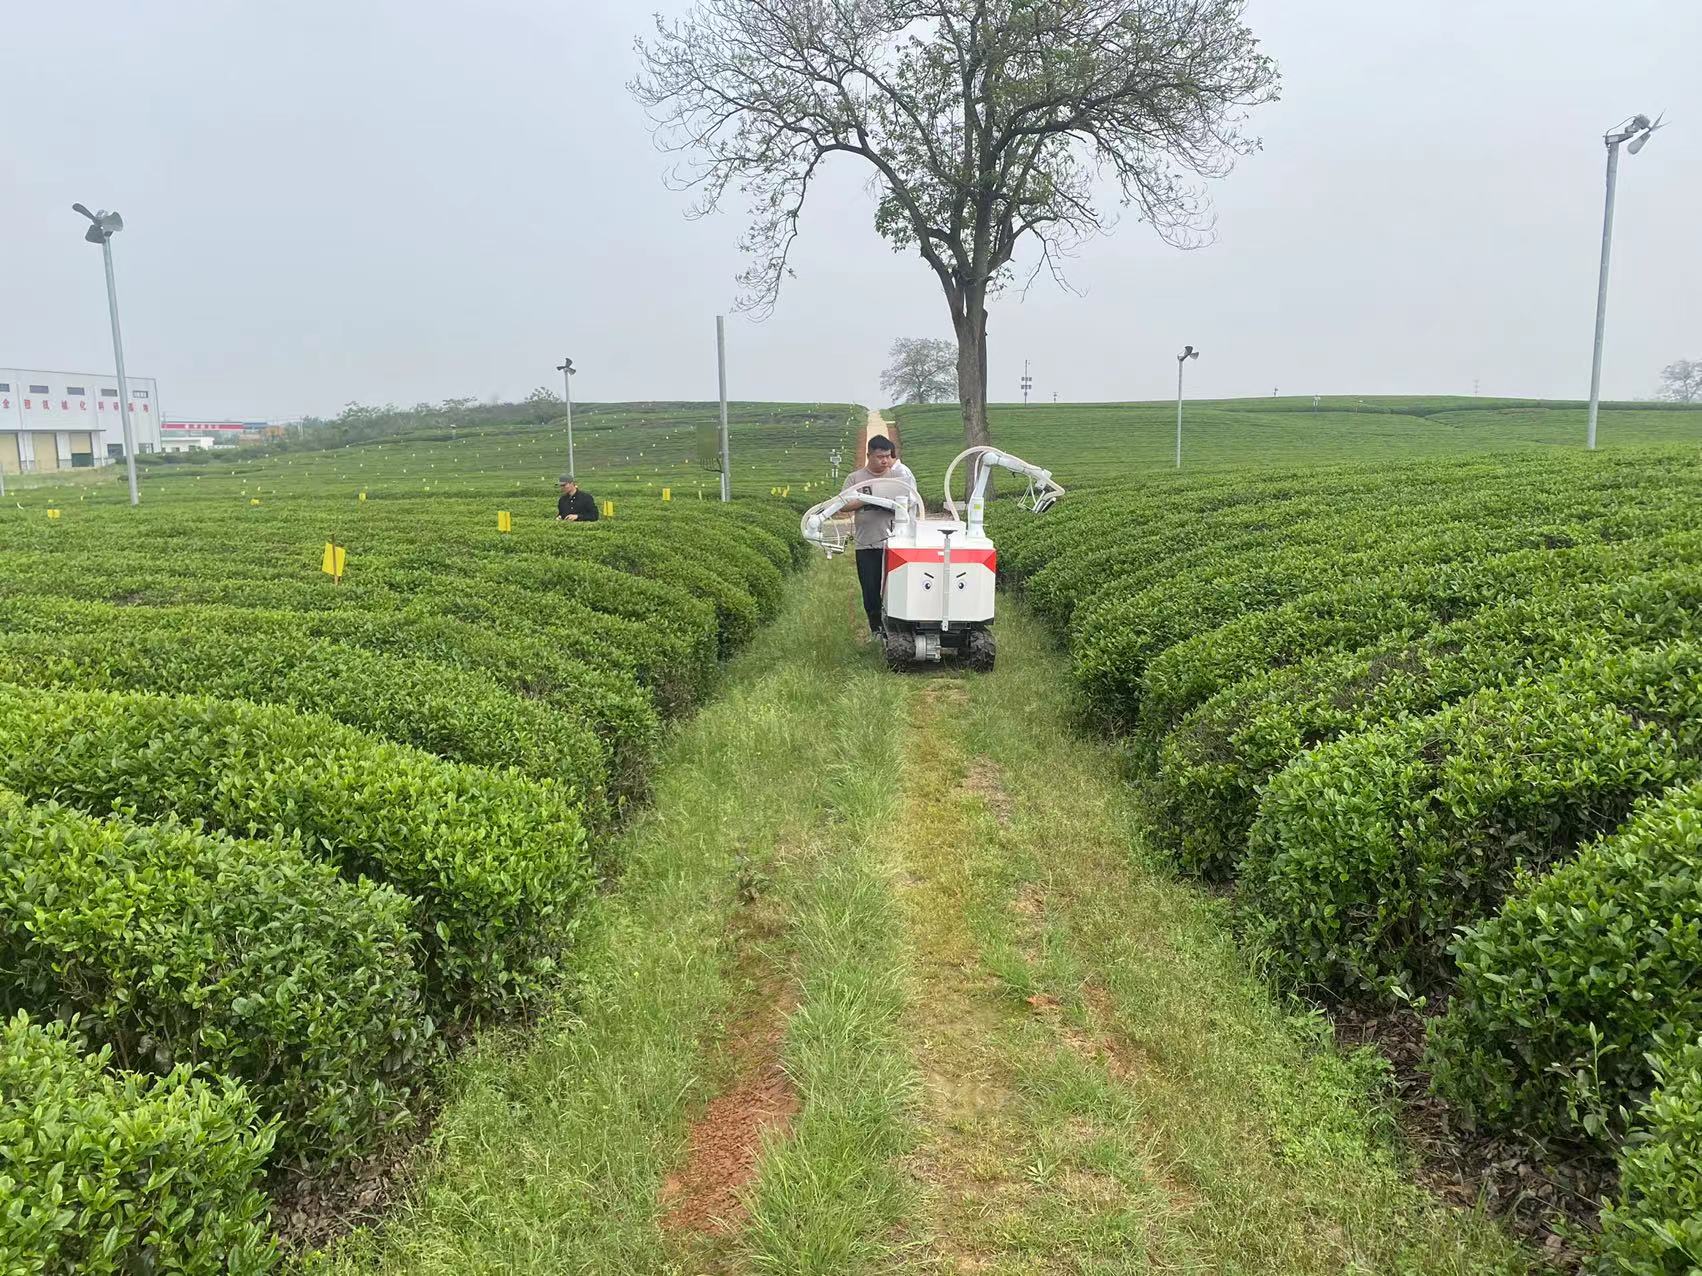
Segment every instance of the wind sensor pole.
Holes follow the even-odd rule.
[[[120,414],[131,506],[139,506],[139,492],[136,473],[134,439],[130,414],[111,248],[111,236],[123,228],[123,220],[116,211],[91,213],[82,203],[71,206],[92,223],[84,236],[87,241],[102,245],[118,385]]]
[[[720,464],[721,475],[720,498],[722,502],[730,501],[731,496],[727,393],[726,358],[724,316],[717,316],[716,323],[720,411],[719,420]]]
[[[1188,359],[1198,359],[1200,352],[1188,344],[1182,353],[1177,356],[1178,368],[1177,418],[1175,465],[1179,470],[1182,463],[1183,386],[1183,370]]]
[[[571,359],[564,356],[564,362],[557,366],[557,370],[563,372],[566,410],[568,461],[568,474],[576,476],[573,439],[571,377],[575,370]]]
[[[1621,144],[1629,141],[1628,152],[1634,155],[1640,151],[1654,131],[1662,126],[1659,118],[1652,123],[1645,114],[1639,114],[1603,136],[1607,151],[1606,189],[1592,367],[1590,399],[1588,412],[1587,449],[1595,451],[1599,408],[1601,368],[1603,353],[1606,305],[1619,150]]]

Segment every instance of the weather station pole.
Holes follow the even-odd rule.
[[[102,245],[118,386],[119,406],[127,471],[130,505],[139,506],[139,492],[135,462],[135,447],[129,405],[111,246],[111,235],[123,229],[123,218],[115,211],[110,212],[103,210],[92,213],[79,202],[73,208],[92,223],[84,235],[85,241]]]
[[[566,413],[568,464],[568,473],[577,477],[574,453],[572,411],[571,377],[576,371],[571,359],[565,356],[563,363],[557,366],[557,370],[563,373]]]
[[[1182,353],[1177,356],[1178,366],[1177,416],[1176,437],[1175,466],[1179,469],[1182,464],[1183,391],[1183,370],[1188,359],[1198,359],[1200,352],[1188,344]]]
[[[1654,131],[1662,126],[1659,118],[1652,122],[1645,114],[1638,114],[1603,137],[1607,149],[1606,188],[1595,325],[1587,435],[1587,450],[1596,450],[1597,429],[1611,245],[1620,144],[1629,142],[1628,151],[1633,156],[1640,151]]]
[[[719,435],[721,479],[720,486],[720,498],[723,503],[731,500],[730,453],[728,421],[726,354],[724,316],[717,316],[716,322],[719,393]]]

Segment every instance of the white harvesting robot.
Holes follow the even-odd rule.
[[[1020,506],[1041,514],[1065,494],[1049,472],[990,446],[967,448],[952,461],[945,476],[945,517],[929,517],[917,488],[903,479],[883,478],[848,489],[806,511],[800,524],[804,538],[823,547],[829,557],[847,548],[846,523],[833,517],[856,504],[890,509],[895,517],[885,551],[882,600],[884,654],[889,667],[899,671],[917,662],[940,662],[947,654],[962,660],[967,668],[988,672],[994,667],[995,645],[990,626],[994,616],[997,551],[984,530],[985,492],[992,469],[1001,468],[1023,477],[1029,485]],[[969,460],[973,481],[965,518],[961,518],[952,494],[952,475],[959,463]]]

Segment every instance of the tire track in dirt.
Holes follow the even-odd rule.
[[[765,1140],[784,1137],[800,1107],[800,1098],[780,1063],[779,1053],[784,1027],[795,1007],[784,994],[756,1017],[737,1026],[727,1048],[736,1062],[732,1084],[711,1102],[689,1130],[682,1165],[664,1181],[660,1195],[663,1228],[717,1239],[737,1233],[749,1215],[743,1192],[754,1179]]]

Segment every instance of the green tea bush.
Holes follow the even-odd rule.
[[[269,1232],[266,1200],[256,1185],[272,1141],[239,1085],[196,1078],[183,1066],[159,1078],[107,1071],[111,1052],[86,1055],[82,1043],[59,1023],[39,1027],[20,1011],[0,1030],[0,1270],[44,1276],[129,1276],[142,1272],[188,1276],[250,1276],[272,1270],[279,1256]]]
[[[566,793],[553,783],[443,761],[410,748],[377,740],[321,717],[239,702],[102,692],[44,692],[0,684],[0,782],[34,800],[55,799],[95,813],[118,811],[142,818],[200,819],[233,835],[295,837],[309,854],[333,862],[349,879],[365,875],[412,895],[429,1006],[438,1020],[514,1010],[536,996],[550,983],[592,878],[582,825]]]
[[[448,759],[492,767],[512,767],[534,778],[555,780],[583,806],[591,825],[602,823],[606,805],[607,752],[589,726],[505,690],[483,675],[465,672],[414,657],[374,653],[313,638],[286,639],[275,633],[160,629],[127,634],[95,629],[67,635],[0,635],[0,680],[38,687],[70,687],[202,695],[282,705],[335,720]]]
[[[1310,751],[1276,777],[1265,791],[1240,878],[1248,923],[1273,974],[1285,982],[1346,995],[1408,995],[1430,991],[1450,972],[1445,948],[1456,927],[1486,917],[1505,897],[1520,866],[1539,868],[1569,855],[1575,846],[1617,826],[1639,799],[1695,775],[1702,746],[1702,646],[1680,645],[1629,653],[1604,651],[1532,683],[1481,691],[1430,717],[1400,721]]]
[[[365,577],[334,588],[316,581],[306,570],[281,578],[273,571],[244,572],[224,565],[216,576],[160,569],[156,553],[104,551],[79,556],[73,565],[54,555],[15,553],[0,558],[0,598],[43,595],[137,607],[203,603],[315,613],[402,613],[414,619],[446,618],[484,627],[495,636],[545,637],[560,654],[602,670],[630,673],[654,691],[659,709],[676,714],[696,703],[713,680],[719,642],[714,610],[685,591],[592,563],[560,563],[545,574],[557,583],[539,587],[419,571],[390,574],[382,584]]]
[[[730,582],[702,562],[680,552],[680,548],[635,541],[617,541],[611,539],[598,548],[599,561],[604,565],[650,580],[675,586],[698,598],[708,601],[715,609],[718,637],[718,654],[726,655],[750,640],[760,622],[758,603],[743,583]]]
[[[0,1012],[74,1013],[126,1068],[161,1072],[183,1062],[241,1080],[265,1114],[282,1119],[277,1148],[287,1158],[326,1163],[368,1151],[380,1136],[409,1119],[408,1098],[434,1057],[432,1024],[422,1010],[420,979],[413,965],[409,901],[386,887],[338,879],[332,866],[308,861],[294,845],[239,841],[165,823],[151,827],[100,820],[50,804],[33,806],[0,789]]]
[[[1624,579],[1629,572],[1702,554],[1702,543],[1692,534],[1673,541],[1586,544],[1573,548],[1513,548],[1491,544],[1485,555],[1409,563],[1391,572],[1351,578],[1264,612],[1251,614],[1173,645],[1150,662],[1143,676],[1139,729],[1149,740],[1161,740],[1187,713],[1224,688],[1272,667],[1286,667],[1321,652],[1355,649],[1397,637],[1414,637],[1485,608],[1527,595]]]
[[[1459,978],[1445,1015],[1431,1022],[1429,1055],[1435,1088],[1483,1125],[1595,1141],[1609,1151],[1625,1132],[1625,1120],[1654,1082],[1647,1053],[1658,1039],[1688,1040],[1702,1031],[1702,783],[1679,789],[1547,876],[1523,878],[1498,914],[1465,929],[1453,945]]]
[[[1180,863],[1189,871],[1222,881],[1236,873],[1257,809],[1259,794],[1272,777],[1308,748],[1373,728],[1402,716],[1428,714],[1481,688],[1546,673],[1582,651],[1702,637],[1702,578],[1689,568],[1637,575],[1612,583],[1547,582],[1529,596],[1494,606],[1410,640],[1352,651],[1325,653],[1274,669],[1226,689],[1190,715],[1166,739],[1159,754],[1157,800],[1176,838]]]
[[[1640,1112],[1620,1159],[1619,1198],[1602,1212],[1601,1252],[1608,1270],[1630,1276],[1689,1276],[1702,1268],[1702,1036],[1671,1046],[1651,1063],[1658,1087]]]
[[[1444,618],[1529,591],[1532,581],[1567,572],[1572,557],[1560,552],[1606,535],[1603,526],[1587,529],[1582,522],[1500,525],[1467,510],[1451,525],[1401,537],[1377,525],[1358,526],[1344,513],[1337,538],[1249,550],[1208,546],[1164,567],[1151,584],[1129,595],[1113,593],[1079,607],[1073,620],[1071,649],[1075,674],[1090,713],[1117,732],[1135,731],[1142,723],[1148,668],[1168,649],[1221,627],[1252,624],[1251,616],[1281,608],[1294,599],[1360,577],[1382,577],[1390,584],[1407,580],[1417,591],[1417,603],[1428,601]],[[1161,711],[1150,724],[1148,739],[1170,725],[1170,713]],[[1544,566],[1539,552],[1514,558],[1519,549],[1550,551],[1558,561]],[[1586,570],[1594,558],[1586,553],[1571,570]],[[1179,697],[1191,706],[1186,681]],[[1428,582],[1419,579],[1422,569],[1432,570]],[[1269,658],[1282,660],[1280,646]],[[1354,642],[1351,629],[1341,637]]]
[[[409,657],[488,677],[507,691],[576,719],[593,730],[609,751],[609,789],[618,801],[628,801],[643,794],[660,727],[655,704],[630,674],[597,668],[560,654],[553,645],[532,635],[494,633],[484,627],[442,616],[425,616],[399,610],[304,612],[210,604],[140,607],[26,595],[0,596],[0,633],[114,635],[129,643],[139,635],[188,635],[208,642],[216,635],[240,634],[248,639],[293,643],[314,639],[370,652]]]

